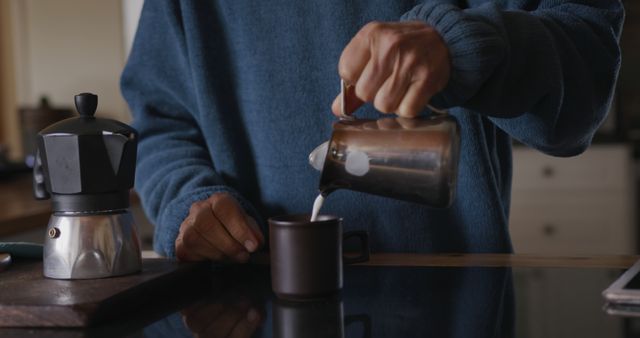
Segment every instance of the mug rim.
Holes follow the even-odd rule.
[[[320,219],[313,222],[309,221],[301,221],[296,219],[303,219],[306,217],[307,220],[309,220],[312,214],[285,214],[287,215],[282,215],[271,217],[268,220],[269,225],[278,226],[295,227],[314,226],[332,224],[336,223],[341,223],[343,219],[341,217],[329,214],[320,214],[317,219]]]

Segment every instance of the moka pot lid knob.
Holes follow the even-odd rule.
[[[98,102],[98,96],[94,94],[90,93],[82,93],[75,96],[75,105],[77,110],[82,117],[93,117],[96,111]]]

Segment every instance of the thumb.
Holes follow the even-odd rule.
[[[264,243],[265,239],[260,227],[256,221],[253,217],[247,215],[246,217],[247,223],[256,237],[257,237],[259,241],[261,247]]]

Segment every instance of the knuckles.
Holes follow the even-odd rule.
[[[214,194],[206,200],[206,203],[210,204],[212,208],[216,208],[218,205],[225,204],[231,199],[234,198],[228,193],[224,192],[220,192]]]
[[[357,79],[357,75],[356,74],[350,65],[347,65],[347,63],[344,59],[344,54],[339,63],[338,70],[341,79],[344,79],[347,83],[352,84],[356,83]]]
[[[177,259],[182,261],[189,260],[189,251],[187,246],[185,245],[183,240],[182,239],[178,241],[176,241],[175,247],[175,251],[176,257]]]
[[[196,214],[201,211],[204,207],[205,203],[204,201],[198,201],[193,203],[192,204],[189,210],[190,215],[191,214]]]
[[[423,22],[386,23],[374,21],[365,25],[353,40],[361,39],[358,44],[362,48],[370,48],[369,60],[360,60],[367,61],[366,74],[385,74],[393,68],[392,72],[402,71],[411,75],[406,78],[412,82],[438,81],[434,87],[441,89],[445,87],[440,78],[448,78],[448,76],[440,76],[442,72],[448,73],[448,69],[440,70],[440,65],[444,64],[441,59],[448,58],[448,51],[444,42],[437,31],[432,27]],[[351,52],[342,55],[339,65],[340,76],[348,82],[356,85],[355,92],[357,97],[366,102],[373,102],[375,107],[382,112],[390,113],[397,107],[397,98],[380,98],[378,94],[380,84],[376,81],[371,83],[370,75],[366,75],[363,79],[362,74],[356,73],[360,67],[353,67],[359,60],[349,60]],[[415,115],[412,109],[407,115]],[[397,85],[405,86],[404,82]]]
[[[372,21],[364,25],[360,32],[361,33],[366,37],[367,37],[372,34],[376,34],[378,32],[382,30],[385,25],[383,22],[377,21]]]
[[[237,224],[232,225],[228,226],[228,230],[232,236],[232,237],[237,238],[248,238],[248,230],[244,224],[241,220],[236,220]]]
[[[206,200],[193,202],[190,207],[188,216],[181,225],[180,232],[175,243],[176,256],[181,260],[189,260],[196,251],[205,248],[207,239],[202,236],[219,232],[216,228],[224,226],[212,220],[208,221],[209,217],[204,213],[210,212],[215,209],[223,210],[236,206],[234,197],[227,193],[216,193]],[[216,238],[214,243],[210,243],[217,250],[210,250],[206,253],[202,253],[208,258],[217,261],[229,259],[233,260],[238,255],[242,252],[243,247],[223,238]],[[231,227],[231,230],[237,232],[243,232],[242,227]]]
[[[393,113],[396,107],[394,107],[391,101],[391,99],[384,97],[386,98],[379,98],[379,96],[376,96],[374,103],[374,107],[379,111],[386,114]]]
[[[363,83],[363,81],[358,81],[358,82],[355,89],[355,93],[358,98],[366,102],[368,102],[374,99],[375,95],[375,91],[371,88],[369,88],[369,84],[367,83]]]
[[[402,46],[406,40],[406,35],[402,31],[395,29],[385,29],[377,32],[373,39],[379,48],[383,49],[383,53],[390,54],[400,50]]]
[[[427,59],[424,51],[415,49],[410,49],[403,52],[402,57],[402,62],[406,64],[406,68],[415,71],[427,69]]]
[[[187,248],[192,248],[197,246],[202,239],[200,238],[200,234],[192,228],[187,228],[189,229],[185,229],[184,233],[182,235],[182,246],[186,247]]]

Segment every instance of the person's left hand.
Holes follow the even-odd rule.
[[[344,49],[339,62],[339,74],[346,82],[355,86],[354,97],[348,97],[349,106],[346,113],[350,114],[364,102],[373,102],[376,109],[384,113],[394,113],[403,117],[415,117],[425,108],[432,96],[442,90],[448,84],[451,68],[449,50],[439,33],[432,27],[423,22],[394,22],[390,23],[372,22],[364,26]],[[332,104],[332,111],[336,116],[341,116],[341,98],[339,94]]]

